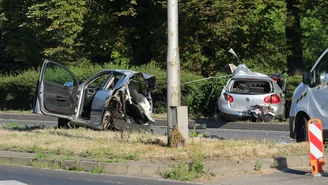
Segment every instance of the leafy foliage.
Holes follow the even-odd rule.
[[[162,0],[51,0],[47,1],[35,0],[0,0],[0,74],[9,74],[0,81],[0,102],[1,109],[30,109],[37,73],[33,70],[40,66],[44,58],[49,58],[58,60],[69,66],[81,81],[104,68],[122,68],[139,69],[144,72],[156,74],[158,78],[158,88],[154,93],[155,111],[158,113],[166,111],[166,87],[167,23],[167,2]],[[292,67],[304,65],[306,69],[310,69],[313,64],[328,44],[327,35],[328,28],[326,12],[328,5],[324,0],[313,1],[305,0],[296,1],[292,7],[287,8],[287,0],[236,0],[232,1],[216,0],[179,0],[179,45],[181,64],[181,90],[182,104],[189,106],[189,111],[197,115],[210,115],[213,111],[218,95],[225,83],[225,79],[213,79],[186,84],[184,83],[205,77],[221,76],[223,67],[228,63],[235,63],[234,57],[227,52],[230,48],[234,49],[241,59],[251,70],[266,73],[281,71],[287,67],[287,59],[290,54],[288,48],[302,45],[302,60],[296,62]],[[300,18],[300,39],[301,43],[287,46],[286,28],[292,24],[288,17],[296,7]],[[296,83],[288,86],[287,97],[291,96]],[[292,84],[297,77],[290,77]]]
[[[34,4],[28,8],[28,12],[26,13],[28,21],[22,24],[22,27],[33,30],[35,35],[38,42],[43,48],[42,52],[43,56],[50,58],[55,58],[63,62],[67,62],[69,61],[74,62],[74,58],[79,54],[75,49],[77,44],[79,44],[78,39],[78,34],[83,30],[84,17],[83,17],[87,10],[86,7],[86,0],[72,0],[68,1],[64,0],[50,0],[52,1],[39,2]]]
[[[115,0],[108,1],[102,0],[74,0],[70,1],[60,0],[43,1],[39,0],[24,0],[23,2],[15,0],[0,0],[0,48],[3,48],[0,55],[1,59],[7,66],[11,63],[22,64],[29,66],[39,66],[43,58],[51,58],[59,60],[66,64],[75,65],[83,65],[87,63],[110,63],[126,67],[137,66],[155,62],[164,70],[166,66],[167,36],[167,2],[162,0],[125,0],[121,1]],[[243,61],[251,68],[255,67],[272,71],[276,69],[282,70],[287,66],[286,35],[285,27],[289,24],[286,19],[289,14],[285,0],[239,0],[233,1],[215,0],[206,0],[202,1],[194,0],[179,0],[179,37],[181,64],[181,68],[203,76],[216,76],[227,63],[233,63],[234,59],[227,51],[232,47]],[[321,0],[316,3],[306,0],[301,0],[298,6],[301,16],[303,55],[306,66],[313,62],[328,42],[325,35],[327,17],[322,10],[328,9],[326,3]]]

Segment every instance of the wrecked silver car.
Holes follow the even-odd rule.
[[[33,105],[33,113],[51,116],[58,117],[58,127],[86,127],[98,130],[150,130],[150,124],[155,123],[152,118],[153,104],[151,94],[156,85],[156,80],[155,76],[130,70],[118,70],[111,69],[102,71],[90,77],[80,85],[74,74],[62,64],[45,59],[41,70],[36,89]]]
[[[284,76],[278,73],[272,74],[264,74],[253,72],[249,69],[243,63],[232,69],[233,74],[222,91],[219,99],[217,103],[217,115],[219,120],[224,121],[249,120],[260,122],[268,122],[274,117],[282,120],[285,119],[285,97],[284,93],[286,82]]]

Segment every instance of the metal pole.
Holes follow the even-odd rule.
[[[167,127],[168,141],[168,146],[171,146],[172,132],[173,128],[172,119],[172,113],[171,106],[180,106],[181,102],[180,76],[180,61],[179,57],[178,38],[178,0],[167,0],[168,14],[168,41],[167,64],[167,119],[168,123]]]

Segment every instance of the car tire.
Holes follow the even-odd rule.
[[[69,120],[62,118],[58,118],[58,128],[62,128],[67,129],[69,128],[68,124]]]
[[[309,119],[304,115],[300,115],[296,117],[295,124],[295,138],[296,142],[302,142],[307,141],[307,130],[306,126]]]

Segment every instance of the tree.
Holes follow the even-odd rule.
[[[327,48],[328,44],[328,16],[326,13],[328,10],[328,5],[326,1],[322,0],[313,1],[309,0],[300,0],[301,21],[302,35],[303,57],[303,61],[306,69],[310,70],[322,52]]]
[[[84,16],[87,10],[86,7],[86,0],[72,0],[68,1],[64,0],[52,0],[48,1],[43,1],[35,3],[28,8],[28,12],[26,13],[28,20],[22,24],[22,27],[28,29],[32,29],[37,42],[42,48],[42,56],[49,58],[54,58],[63,62],[74,62],[80,57],[80,53],[75,49],[80,44],[78,36],[81,31],[83,30]]]
[[[292,75],[301,74],[303,73],[304,67],[303,61],[302,58],[303,57],[302,50],[302,44],[301,40],[302,36],[301,23],[300,11],[299,4],[300,6],[299,0],[287,0],[287,15],[286,30],[287,52],[287,61],[288,73]]]
[[[181,1],[179,18],[180,22],[180,53],[182,64],[184,69],[192,70],[204,75],[207,73],[210,75],[220,71],[228,63],[235,63],[233,58],[227,51],[232,47],[243,61],[254,70],[259,70],[264,68],[273,70],[277,68],[282,69],[286,65],[285,52],[285,31],[282,26],[285,19],[284,15],[286,10],[284,1],[244,0],[230,1],[218,0],[214,1],[210,0],[199,1],[195,0]]]
[[[36,36],[32,28],[22,27],[22,24],[28,22],[28,18],[26,16],[29,7],[33,4],[33,0],[26,0],[22,1],[18,0],[1,0],[1,11],[2,19],[1,23],[2,33],[2,41],[6,44],[4,49],[7,55],[15,59],[15,65],[21,65],[36,66],[40,64],[41,60],[40,50],[40,46],[37,41]]]

